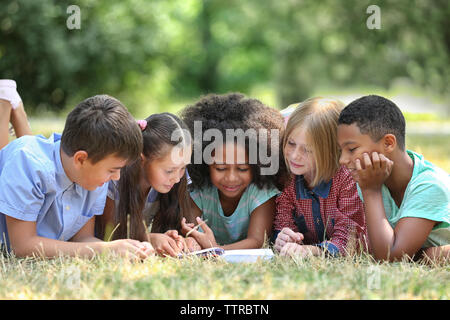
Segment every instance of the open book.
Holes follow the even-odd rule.
[[[264,260],[270,260],[274,255],[272,249],[250,249],[230,250],[226,250],[216,247],[201,250],[188,253],[185,255],[193,255],[207,257],[219,257],[223,259],[228,262],[255,262],[259,259]]]

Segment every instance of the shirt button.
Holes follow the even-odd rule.
[[[67,204],[66,209],[67,211],[71,209],[70,208]]]

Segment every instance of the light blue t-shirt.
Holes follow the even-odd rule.
[[[213,230],[217,244],[224,245],[232,243],[245,239],[247,235],[251,214],[255,209],[273,197],[280,193],[277,188],[261,189],[257,188],[253,183],[247,187],[242,196],[235,211],[229,216],[225,216],[220,202],[218,190],[215,186],[206,187],[200,190],[195,190],[190,193],[191,197],[202,212],[202,220],[208,219],[207,225]]]
[[[422,218],[438,222],[431,231],[426,241],[423,245],[423,248],[432,247],[450,244],[450,179],[448,173],[429,162],[421,155],[407,149],[408,154],[414,162],[414,166],[412,176],[405,191],[401,205],[398,208],[388,189],[384,184],[382,187],[382,195],[386,216],[393,229],[401,218],[410,217]],[[363,201],[362,194],[358,184],[358,194]]]
[[[102,215],[106,199],[108,184],[98,188],[93,191],[89,191],[74,183],[68,178],[61,163],[60,150],[61,135],[56,133],[47,138],[40,136],[24,136],[11,142],[0,151],[0,244],[6,241],[6,245],[9,250],[9,238],[7,230],[5,215],[24,221],[36,221],[36,231],[38,236],[52,239],[68,241],[95,215]]]

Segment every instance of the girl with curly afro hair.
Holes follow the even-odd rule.
[[[181,112],[181,117],[188,127],[194,140],[194,149],[191,162],[188,166],[188,171],[192,181],[190,185],[193,213],[204,232],[199,231],[193,228],[195,221],[182,220],[182,232],[191,234],[203,248],[220,246],[225,249],[260,248],[270,236],[275,210],[275,198],[282,186],[286,175],[285,162],[280,157],[280,143],[284,130],[284,120],[278,110],[268,107],[258,100],[247,98],[238,92],[222,95],[212,94],[205,96],[193,105],[188,106]]]

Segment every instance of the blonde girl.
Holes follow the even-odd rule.
[[[340,112],[344,107],[343,103],[337,100],[321,98],[311,98],[297,105],[288,120],[283,141],[283,153],[287,167],[291,175],[290,181],[276,201],[276,212],[274,222],[274,235],[275,243],[274,248],[283,255],[299,255],[305,257],[311,255],[319,255],[324,250],[331,255],[345,254],[350,239],[360,238],[365,232],[365,225],[363,205],[358,196],[356,185],[347,169],[339,164],[340,151],[337,141],[337,123]]]

